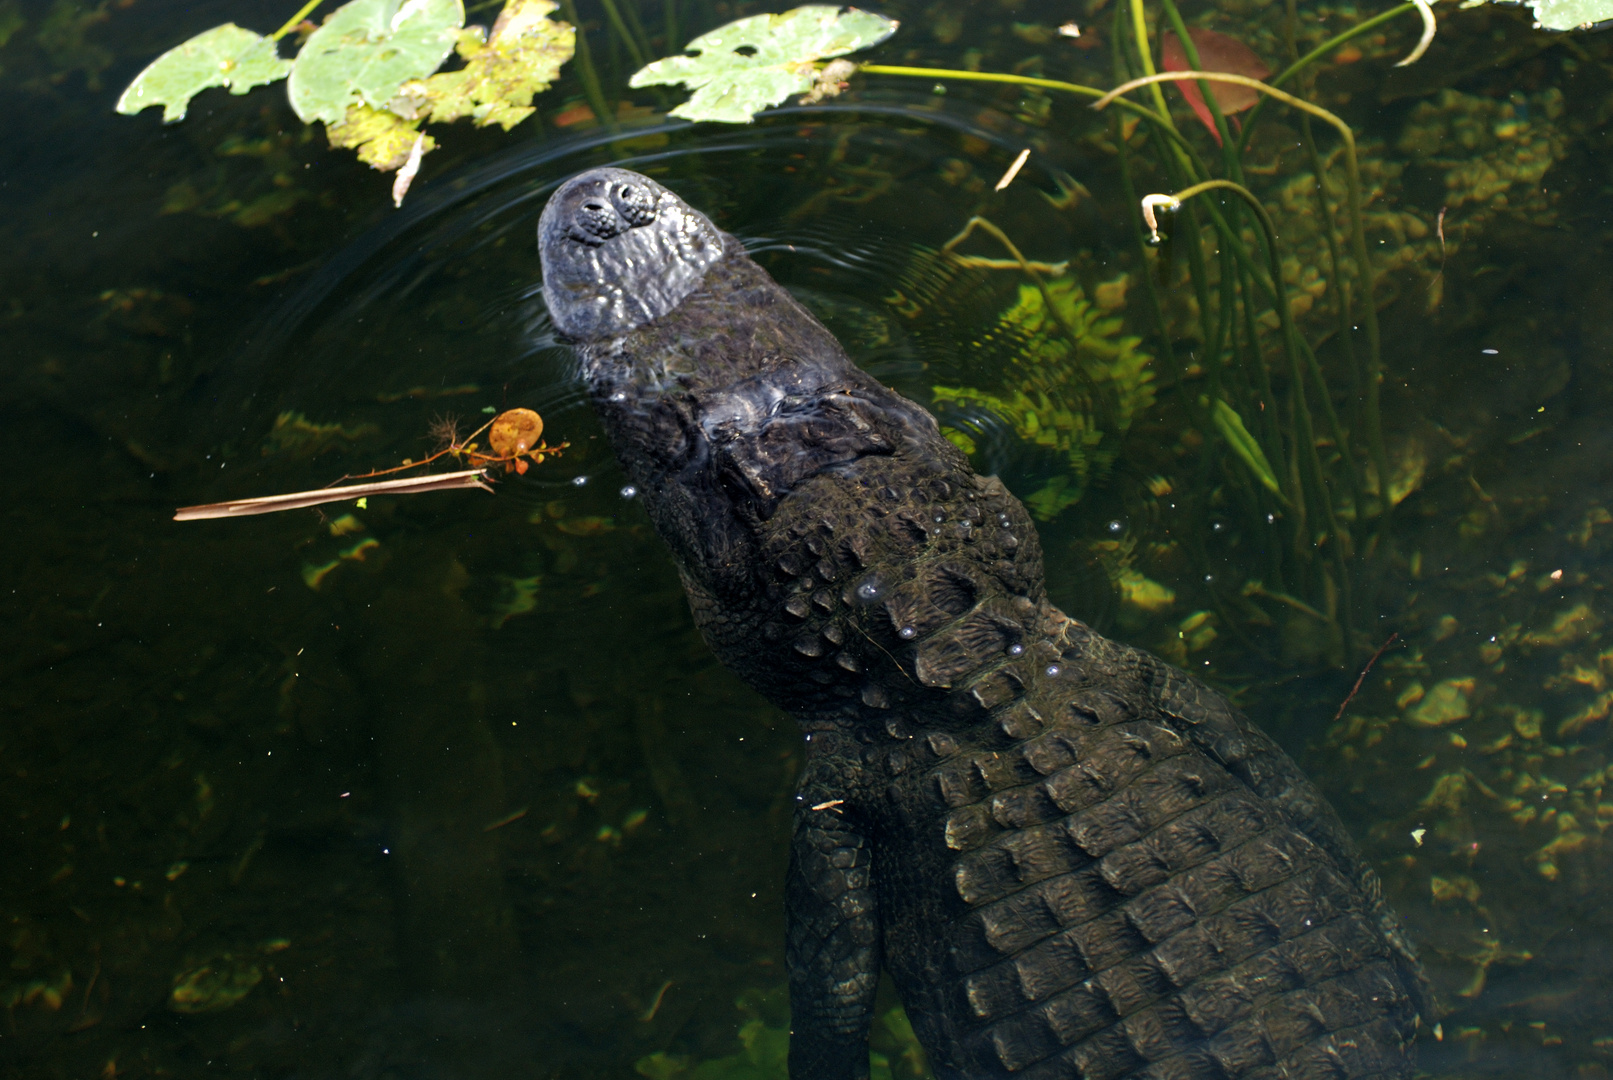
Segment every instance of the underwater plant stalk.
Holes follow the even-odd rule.
[[[1416,3],[1407,2],[1362,22],[1331,38],[1297,60],[1269,81],[1268,85],[1278,87],[1322,57],[1364,33],[1400,15],[1419,10]],[[1239,139],[1239,149],[1240,153],[1246,148],[1257,119],[1263,114],[1265,102],[1260,100],[1250,111],[1243,124],[1243,130]]]
[[[1243,182],[1241,159],[1242,145],[1235,141],[1219,104],[1206,81],[1199,80],[1198,85],[1202,98],[1210,112],[1219,135],[1224,165],[1229,178],[1239,183]],[[1170,0],[1161,0],[1162,6],[1182,47],[1190,67],[1194,69],[1202,69],[1198,51],[1174,3]]]
[[[1341,346],[1351,382],[1353,434],[1361,432],[1362,404],[1361,400],[1362,378],[1350,335],[1350,299],[1347,284],[1342,277],[1342,263],[1334,230],[1333,208],[1327,194],[1325,168],[1317,148],[1311,116],[1301,116],[1301,140],[1305,148],[1315,182],[1314,191],[1328,255],[1328,290],[1332,293]],[[1355,512],[1359,516],[1363,508],[1361,482],[1352,447],[1346,439],[1315,353],[1307,343],[1306,354],[1336,444],[1339,448]],[[1298,60],[1297,31],[1298,21],[1297,0],[1285,0],[1284,38],[1291,64]],[[1301,84],[1308,96],[1314,92],[1315,76],[1314,70],[1304,69]]]
[[[321,4],[324,0],[308,0],[305,4],[282,26],[270,36],[270,41],[277,41],[293,30],[314,10]]]
[[[680,38],[678,32],[678,25],[676,0],[663,0],[664,6],[664,51],[667,56],[673,55],[679,51]]]
[[[1360,175],[1353,132],[1343,120],[1328,110],[1254,79],[1226,73],[1210,72],[1170,72],[1135,79],[1110,91],[1092,105],[1093,109],[1102,109],[1119,96],[1141,86],[1192,78],[1204,78],[1246,86],[1325,120],[1339,132],[1346,151],[1347,191],[1352,225],[1351,247],[1362,287],[1363,321],[1368,333],[1368,362],[1366,396],[1366,420],[1369,449],[1380,478],[1380,516],[1378,531],[1381,535],[1386,529],[1390,509],[1387,494],[1387,458],[1383,443],[1379,404],[1382,378],[1381,345],[1375,302],[1375,280],[1367,252],[1362,215]]]
[[[1153,63],[1147,29],[1144,0],[1130,0],[1129,6],[1131,17],[1133,34],[1140,66],[1146,76],[1157,73]],[[1152,91],[1156,109],[1166,124],[1174,128],[1162,90],[1156,86]]]
[[[1343,541],[1316,446],[1315,432],[1305,389],[1306,360],[1325,398],[1328,392],[1313,354],[1304,344],[1294,324],[1277,248],[1275,227],[1267,211],[1254,194],[1241,185],[1225,179],[1210,179],[1171,196],[1181,202],[1208,191],[1220,189],[1232,191],[1246,201],[1263,231],[1277,311],[1290,363],[1290,391],[1295,443],[1295,490],[1291,496],[1297,510],[1304,513],[1306,487],[1311,490],[1311,501],[1320,512],[1332,542],[1341,575],[1346,575],[1340,586],[1345,628],[1349,625],[1349,586]],[[1296,555],[1311,541],[1304,521],[1296,531]],[[1343,438],[1330,402],[1323,401],[1336,440]]]
[[[633,62],[636,70],[645,66],[646,61],[645,51],[641,49],[639,42],[628,26],[614,0],[600,0],[607,17]]]
[[[592,61],[591,50],[581,21],[578,17],[574,0],[560,0],[563,13],[575,28],[577,70],[586,98],[601,123],[609,130],[616,130],[616,118],[604,96],[597,72]]]

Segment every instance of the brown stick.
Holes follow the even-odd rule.
[[[1375,664],[1398,638],[1398,632],[1393,632],[1389,637],[1378,649],[1369,660],[1359,675],[1350,692],[1341,704],[1334,718],[1334,723],[1342,718],[1346,709],[1359,691],[1367,675]]]
[[[239,517],[307,507],[375,495],[403,495],[470,488],[493,492],[484,469],[477,468],[458,472],[372,483],[318,489],[282,495],[254,498],[179,508],[175,513],[174,520],[181,521]]]

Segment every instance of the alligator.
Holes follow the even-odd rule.
[[[1108,640],[1048,602],[1038,534],[1022,505],[997,478],[977,475],[927,411],[858,369],[831,333],[747,255],[741,243],[657,182],[625,169],[598,168],[568,179],[549,199],[538,224],[545,300],[557,334],[575,350],[591,400],[657,531],[671,549],[701,633],[722,662],[799,722],[805,741],[785,891],[793,1080],[859,1080],[869,1074],[869,1030],[880,972],[887,971],[939,1079],[1410,1077],[1416,1031],[1432,1005],[1413,948],[1337,815],[1279,746],[1217,692],[1146,652]]]

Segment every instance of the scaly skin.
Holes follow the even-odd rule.
[[[1152,656],[1101,637],[1047,603],[1038,537],[1022,506],[993,478],[978,477],[925,410],[859,371],[830,334],[708,220],[650,179],[603,168],[575,177],[554,194],[539,224],[547,302],[558,330],[575,344],[598,414],[680,568],[697,622],[719,658],[801,723],[807,741],[787,889],[794,1080],[857,1080],[868,1075],[868,1030],[880,968],[888,970],[941,1080],[1007,1077],[1408,1077],[1424,985],[1414,956],[1340,821],[1287,756],[1218,694]]]

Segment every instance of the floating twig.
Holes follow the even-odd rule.
[[[1389,637],[1378,649],[1368,661],[1356,680],[1351,690],[1340,706],[1334,718],[1334,723],[1342,718],[1346,709],[1358,693],[1367,675],[1376,663],[1398,638],[1398,632],[1393,632]]]
[[[489,478],[485,469],[477,468],[460,472],[311,490],[288,494],[253,498],[179,508],[174,515],[174,520],[181,521],[241,517],[301,508],[375,495],[406,495],[448,490],[475,488],[490,492],[494,490],[487,482]]]
[[[1029,148],[1024,148],[1019,154],[1002,177],[997,183],[994,190],[1000,192],[1007,188],[1017,176],[1028,159],[1030,152]]]

